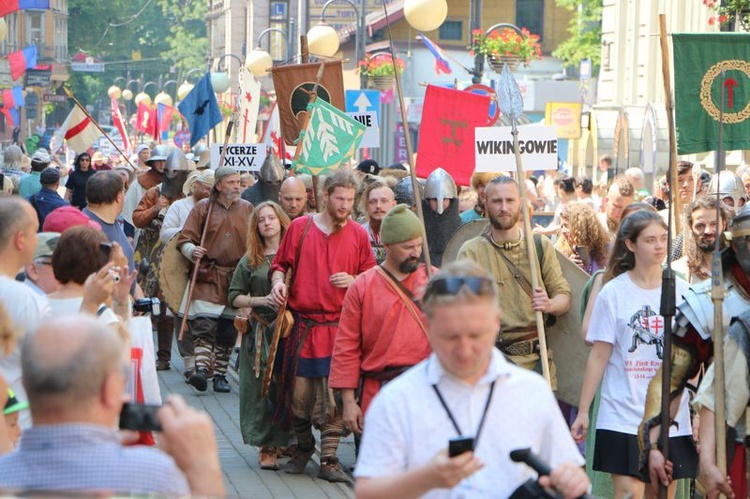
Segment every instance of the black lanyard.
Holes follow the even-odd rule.
[[[480,422],[474,438],[473,450],[477,448],[479,438],[487,415],[494,390],[496,380],[490,384],[489,391]],[[463,436],[464,435],[443,398],[436,384],[432,385],[432,386],[441,404],[445,410],[448,416],[459,436]]]

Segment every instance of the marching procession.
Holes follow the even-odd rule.
[[[363,52],[358,72],[377,89],[375,67],[388,66],[394,79],[387,91],[403,134],[404,157],[392,163],[372,145],[373,116],[348,110],[343,60],[316,52],[314,36],[302,37],[301,60],[256,69],[241,64],[232,88],[233,105],[217,100],[222,82],[210,71],[185,89],[178,105],[140,101],[131,124],[120,115],[120,87],[110,87],[112,127],[105,129],[76,95],[78,85],[59,86],[70,111],[50,143],[0,141],[0,402],[0,492],[7,495],[320,496],[466,498],[747,498],[750,466],[750,163],[726,165],[729,152],[750,149],[736,103],[747,99],[747,33],[660,34],[668,149],[662,164],[636,166],[602,141],[581,167],[564,160],[561,123],[528,123],[526,97],[510,65],[478,43],[513,36],[537,42],[527,29],[502,23],[472,36],[479,82],[485,55],[497,71],[485,93],[426,83],[416,153],[400,73],[414,70],[395,56],[388,9],[400,8],[442,70],[450,70],[445,53],[424,34],[442,27],[448,11],[436,21],[414,19],[425,1],[383,3],[383,64]],[[37,70],[35,50],[7,57],[11,75]],[[12,123],[24,94],[3,89],[2,123]],[[225,450],[227,416],[243,460],[239,472]],[[267,120],[258,120],[261,85],[273,84],[272,110]],[[0,13],[52,8],[48,1],[18,0]],[[299,489],[255,488],[253,482],[300,480]],[[542,55],[539,43],[523,62]],[[696,159],[710,150],[716,163]],[[245,491],[229,473],[244,477]]]

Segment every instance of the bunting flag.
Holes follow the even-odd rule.
[[[112,123],[119,132],[123,142],[123,151],[126,155],[130,155],[131,148],[130,139],[126,129],[125,124],[118,103],[116,99],[111,99],[111,117]]]
[[[69,148],[78,153],[84,152],[100,137],[101,133],[89,115],[88,115],[76,104],[60,128],[61,133],[68,144]]]
[[[168,134],[170,125],[175,109],[174,107],[161,103],[160,102],[157,106],[158,131],[160,135],[160,140],[164,141],[168,140]]]
[[[272,70],[274,85],[276,91],[282,136],[286,144],[293,145],[299,137],[301,129],[304,123],[310,96],[316,82],[321,63],[308,63],[275,67]],[[337,61],[326,61],[321,81],[317,91],[317,98],[327,102],[341,111],[345,111],[345,96],[341,60]]]
[[[8,108],[19,107],[23,107],[25,103],[23,92],[23,87],[19,86],[15,86],[10,89],[6,89],[2,91],[2,107]]]
[[[159,138],[157,110],[146,103],[141,102],[138,106],[137,116],[135,129],[152,137],[156,140]]]
[[[242,65],[239,74],[239,106],[238,137],[240,143],[254,143],[256,140],[256,128],[260,101],[261,85],[259,81]]]
[[[434,170],[439,167],[448,171],[458,185],[469,186],[475,163],[474,140],[474,128],[487,125],[491,100],[489,96],[445,88],[428,84],[424,100],[422,119],[420,129],[416,169],[417,176],[425,178]]]
[[[262,142],[266,145],[269,152],[277,156],[283,162],[292,160],[293,156],[291,153],[292,147],[285,147],[281,134],[279,113],[277,103],[274,102],[272,109],[270,118],[267,123],[263,135]]]
[[[4,115],[8,124],[12,127],[14,127],[20,124],[20,116],[17,108],[11,107],[13,108],[0,107],[0,113]]]
[[[432,53],[435,58],[435,71],[439,76],[441,73],[448,74],[452,74],[452,70],[443,50],[422,33],[420,31],[419,35],[428,50]]]
[[[19,10],[35,9],[46,10],[50,8],[50,0],[2,0],[0,3],[0,17],[2,17]]]
[[[293,162],[292,169],[297,173],[305,173],[313,175],[320,175],[339,168],[351,159],[356,152],[364,134],[366,126],[323,100],[317,99],[309,110],[310,118],[301,138],[301,151],[298,158]]]
[[[187,96],[182,100],[178,106],[179,111],[188,123],[190,134],[190,146],[192,147],[206,135],[218,124],[222,122],[223,118],[210,79],[210,73],[206,73],[202,79],[198,82]]]
[[[675,117],[677,154],[689,154],[722,149],[724,151],[750,149],[750,89],[747,85],[750,66],[750,33],[676,33],[671,36],[673,41],[675,86]],[[719,121],[723,110],[722,144],[720,144]]]
[[[12,80],[16,80],[25,73],[27,69],[34,68],[37,64],[37,47],[33,45],[12,53],[7,56],[10,66]]]

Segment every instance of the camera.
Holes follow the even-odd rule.
[[[115,284],[119,284],[120,280],[121,280],[119,272],[121,272],[120,271],[119,267],[112,267],[108,272],[112,279]]]
[[[160,406],[140,404],[133,404],[125,403],[122,408],[119,421],[119,428],[122,429],[138,431],[162,431],[161,426],[156,416]]]
[[[141,313],[149,313],[152,315],[160,315],[160,309],[161,303],[159,299],[155,297],[151,298],[146,298],[135,300],[133,303],[133,311]]]

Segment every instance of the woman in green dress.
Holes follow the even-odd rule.
[[[229,301],[234,308],[243,309],[243,316],[253,312],[247,333],[242,336],[239,360],[240,392],[240,419],[241,431],[245,444],[260,447],[259,457],[261,469],[278,470],[278,447],[287,445],[290,434],[272,423],[272,415],[275,408],[279,389],[278,380],[273,379],[267,397],[261,397],[261,391],[269,344],[274,329],[267,326],[275,319],[278,306],[270,295],[271,289],[269,274],[270,265],[278,249],[281,239],[290,223],[289,218],[278,204],[268,201],[257,205],[250,218],[247,240],[247,251],[236,267],[229,290]],[[256,354],[259,350],[259,356],[256,362]]]

